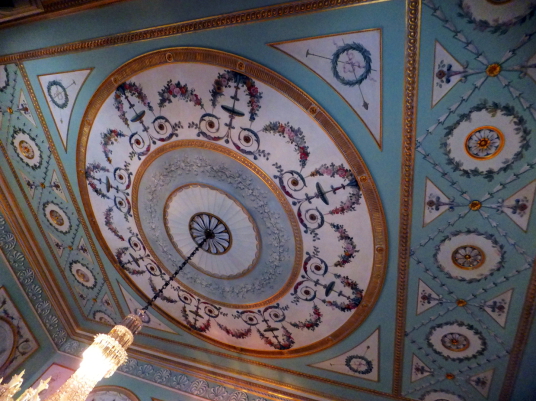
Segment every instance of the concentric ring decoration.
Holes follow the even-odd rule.
[[[229,195],[215,188],[200,184],[189,184],[174,191],[167,200],[165,208],[165,224],[167,233],[176,249],[184,260],[204,238],[206,230],[214,231],[214,238],[209,238],[206,245],[202,248],[205,252],[198,252],[192,260],[191,265],[209,275],[221,278],[236,278],[248,273],[258,262],[260,247],[260,240],[257,227],[248,212],[235,200]]]
[[[436,248],[435,259],[440,269],[446,273],[449,277],[462,281],[472,282],[480,280],[490,275],[502,267],[504,252],[501,245],[497,241],[493,235],[470,229],[462,232],[458,231],[451,233],[441,241],[441,242]]]
[[[42,205],[43,212],[45,217],[50,224],[55,229],[59,232],[65,234],[69,233],[71,229],[71,224],[70,219],[64,210],[56,203],[52,201],[47,201]]]
[[[91,289],[95,288],[97,282],[95,277],[88,266],[77,260],[75,260],[70,263],[70,271],[76,281],[80,284],[86,288]]]
[[[481,332],[471,325],[462,322],[454,321],[452,322],[447,322],[435,325],[431,328],[427,336],[428,345],[432,348],[434,352],[448,360],[461,361],[475,358],[483,354],[487,348],[487,343]]]
[[[155,309],[190,333],[218,346],[257,356],[278,357],[302,355],[319,351],[346,337],[365,320],[377,299],[385,276],[387,249],[385,219],[373,180],[352,143],[330,117],[303,92],[277,74],[253,62],[227,53],[197,48],[177,48],[153,52],[126,63],[101,84],[87,108],[79,134],[77,168],[82,199],[96,237],[121,276],[142,298],[150,298],[195,246],[200,231],[208,229],[218,243],[197,254],[155,303]]]
[[[455,170],[461,170],[469,175],[486,175],[493,174],[503,171],[511,164],[520,158],[527,142],[527,137],[530,133],[522,116],[518,115],[511,106],[483,101],[470,108],[468,112],[464,114],[452,125],[446,128],[445,138],[442,144],[446,155]]]
[[[13,132],[11,141],[17,155],[22,162],[34,170],[40,169],[42,162],[42,154],[39,146],[33,137],[23,129],[15,127]]]

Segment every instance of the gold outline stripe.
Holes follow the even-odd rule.
[[[92,237],[77,200],[73,189],[64,167],[60,156],[55,146],[51,135],[39,105],[34,91],[24,66],[21,62],[16,64],[20,72],[27,90],[31,99],[32,104],[36,112],[44,134],[50,147],[50,151],[56,163],[72,203],[75,209],[76,214],[85,236],[88,241],[103,276],[103,279],[111,295],[120,316],[124,316],[124,312],[117,296],[112,286],[105,268],[103,264]],[[42,232],[44,238],[55,259],[55,253],[49,243],[47,236]],[[63,265],[56,259],[56,263],[63,275],[64,271],[61,267]],[[92,320],[83,311],[82,316],[84,320]],[[41,227],[36,214],[34,217]],[[21,191],[26,195],[26,192],[21,187]],[[76,297],[73,293],[71,288],[71,296]],[[18,175],[12,174],[16,177]]]
[[[405,75],[403,129],[401,179],[400,218],[399,235],[398,267],[395,342],[394,346],[393,381],[393,395],[401,395],[402,386],[403,360],[406,317],[410,243],[412,216],[415,147],[418,83],[418,72],[420,32],[420,16],[422,5],[420,0],[407,0],[406,9],[406,52]]]
[[[0,64],[6,64],[29,60],[62,55],[80,51],[84,51],[142,41],[179,35],[193,32],[249,23],[277,19],[283,17],[293,16],[364,4],[386,1],[386,0],[300,0],[275,6],[252,9],[244,11],[233,12],[219,16],[202,18],[193,20],[107,36],[59,45],[0,56]]]

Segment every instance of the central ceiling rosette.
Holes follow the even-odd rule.
[[[144,298],[150,298],[209,232],[209,240],[155,303],[156,310],[192,334],[223,347],[262,356],[294,356],[322,349],[345,337],[365,319],[379,295],[385,274],[386,236],[384,217],[373,181],[356,150],[334,121],[304,93],[275,73],[245,59],[216,51],[184,48],[154,52],[125,64],[101,85],[87,109],[79,142],[79,182],[85,207],[96,236],[119,273]]]

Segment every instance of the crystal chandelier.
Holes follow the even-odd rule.
[[[100,334],[96,335],[92,344],[84,351],[82,361],[77,371],[54,393],[43,401],[85,401],[89,394],[100,380],[110,377],[119,367],[127,361],[128,357],[126,350],[132,344],[134,337],[142,328],[142,317],[163,292],[200,249],[211,239],[215,236],[211,229],[206,229],[203,237],[195,238],[197,246],[146,304],[135,314],[129,314],[107,334]],[[20,390],[23,372],[19,375],[15,375],[9,383],[2,385],[2,379],[0,379],[0,401],[14,401],[13,395]],[[39,401],[38,393],[48,387],[48,380],[41,382],[37,389],[27,389],[16,401]]]

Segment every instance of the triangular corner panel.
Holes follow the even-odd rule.
[[[325,361],[310,365],[310,366],[339,373],[377,382],[379,378],[379,335],[380,329],[378,328],[365,340],[355,347],[341,355]]]
[[[417,310],[416,314],[418,315],[431,308],[438,304],[441,298],[427,285],[419,279],[418,292],[417,306]]]
[[[494,369],[491,369],[484,372],[471,376],[468,380],[471,385],[481,394],[486,398],[488,398],[490,388],[493,377]]]
[[[504,328],[506,324],[506,321],[512,297],[513,289],[511,289],[487,301],[484,305],[484,309],[500,326]]]
[[[154,317],[154,315],[150,313],[146,313],[145,316],[146,320],[143,322],[145,326],[153,328],[159,330],[172,333],[177,333],[166,325]],[[138,302],[120,285],[121,291],[128,306],[130,313],[136,313],[136,311],[142,307],[139,302]]]
[[[412,360],[411,381],[412,383],[433,374],[433,370],[432,370],[425,364],[414,354],[413,355]]]
[[[536,179],[505,200],[502,204],[502,209],[513,221],[517,225],[526,232],[528,228],[529,221],[536,193]]]
[[[68,132],[69,124],[74,104],[80,90],[93,68],[38,76],[39,81],[63,145],[65,150],[67,148]]]
[[[432,99],[432,108],[464,77],[466,70],[437,40],[435,43],[433,80]]]
[[[430,223],[450,208],[450,200],[430,179],[426,178],[425,189],[424,209],[423,222],[423,227]]]
[[[382,147],[382,111],[381,107],[382,89],[381,42],[381,29],[370,29],[362,31],[288,41],[269,44],[273,47],[292,57],[310,69],[327,82],[348,104],[355,112],[362,121],[380,148]]]
[[[17,111],[19,111],[21,115],[25,117],[29,122],[36,126],[36,123],[31,111],[28,105],[28,103],[24,94],[23,90],[21,89],[19,97],[18,106]]]

